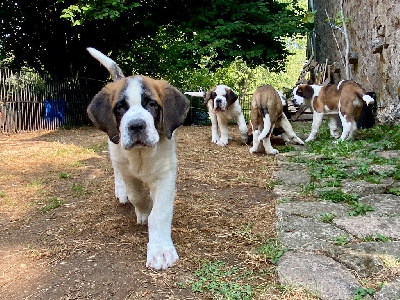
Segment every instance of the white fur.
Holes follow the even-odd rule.
[[[341,84],[346,80],[341,80],[338,85],[337,88],[339,91]]]
[[[364,95],[362,98],[366,103],[368,105],[374,103],[374,99],[368,95]]]
[[[141,98],[142,90],[139,77],[127,80],[128,84],[125,92],[126,98],[130,106],[127,112],[122,117],[120,125],[121,140],[119,145],[109,141],[109,152],[115,175],[115,194],[121,203],[125,203],[129,200],[134,206],[138,224],[148,224],[149,236],[149,242],[147,246],[147,259],[146,266],[155,269],[164,269],[171,266],[179,259],[171,238],[171,225],[173,213],[173,205],[175,194],[175,187],[177,167],[177,161],[175,151],[175,139],[174,134],[170,140],[165,137],[160,137],[154,125],[154,120],[150,113],[141,106]],[[129,135],[127,131],[130,122],[137,119],[146,121],[146,143],[148,147],[142,146],[131,146]]]
[[[248,136],[247,135],[247,127],[245,119],[240,105],[239,100],[237,100],[229,106],[227,105],[226,94],[226,89],[231,89],[224,85],[218,85],[215,90],[215,92],[217,95],[214,99],[214,107],[210,100],[207,104],[208,112],[212,125],[211,127],[212,131],[212,142],[220,146],[227,146],[229,139],[228,121],[232,119],[236,121],[238,125],[241,137],[243,143],[247,143]],[[221,110],[216,111],[214,109],[217,100],[221,100]],[[220,137],[218,133],[219,128]]]
[[[156,145],[159,140],[159,135],[154,123],[154,119],[148,110],[144,109],[141,105],[141,96],[143,92],[142,89],[141,77],[135,77],[127,80],[127,87],[125,91],[125,95],[128,103],[129,103],[129,107],[128,111],[124,114],[121,120],[120,126],[121,140],[121,144],[123,148],[128,149],[132,147],[131,134],[129,133],[128,126],[132,120],[141,120],[145,122],[146,126],[146,133],[145,131],[146,138],[144,141],[145,145],[152,147]]]
[[[195,97],[204,97],[205,95],[205,93],[203,92],[186,92],[183,94]]]

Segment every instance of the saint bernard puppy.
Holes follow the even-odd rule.
[[[251,106],[251,122],[253,133],[253,145],[250,149],[250,154],[260,150],[260,142],[262,141],[266,153],[271,154],[276,154],[280,152],[272,147],[270,139],[273,132],[274,128],[281,128],[285,133],[284,137],[285,141],[292,141],[303,146],[305,144],[294,132],[291,125],[283,111],[283,95],[281,96],[271,85],[262,85],[256,89],[252,97]]]
[[[107,84],[93,99],[87,109],[88,114],[95,126],[107,133],[110,157],[114,171],[115,179],[115,194],[120,203],[131,202],[134,206],[138,224],[148,224],[149,240],[147,247],[147,267],[157,269],[165,269],[172,266],[179,259],[171,238],[171,228],[177,168],[177,159],[175,151],[175,143],[174,130],[182,124],[186,116],[189,106],[189,102],[185,96],[165,81],[152,79],[144,76],[134,76],[124,77],[121,70],[115,62],[94,48],[88,48],[89,53],[110,71],[113,81]]]
[[[242,142],[246,144],[248,143],[248,130],[244,116],[237,96],[231,88],[225,85],[218,85],[208,92],[184,92],[188,95],[198,97],[203,97],[208,110],[212,125],[212,142],[220,146],[226,146],[229,139],[228,122],[231,118],[237,122],[241,136]],[[218,134],[218,128],[220,132],[220,137]]]
[[[336,84],[329,84],[325,86],[302,84],[294,88],[293,93],[294,98],[293,101],[294,105],[300,105],[304,103],[307,106],[312,108],[313,116],[312,129],[306,141],[306,142],[314,140],[316,136],[324,115],[326,114],[330,117],[329,126],[331,136],[337,139],[339,136],[337,122],[337,114],[339,114],[343,129],[340,139],[342,141],[352,138],[357,128],[357,121],[360,116],[364,104],[368,105],[374,103],[374,99],[368,95],[362,87],[354,81],[348,80],[343,80]]]

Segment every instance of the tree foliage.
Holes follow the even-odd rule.
[[[98,78],[106,74],[86,52],[85,47],[92,46],[111,56],[118,62],[125,73],[139,73],[159,77],[180,77],[192,70],[207,69],[215,70],[222,66],[226,66],[240,58],[250,67],[264,65],[275,71],[282,70],[286,59],[289,53],[282,38],[304,33],[307,29],[303,24],[304,10],[300,8],[296,0],[279,1],[269,0],[207,0],[203,1],[187,0],[158,0],[142,1],[120,0],[60,0],[56,1],[44,0],[31,1],[25,0],[3,0],[0,4],[0,59],[13,54],[9,66],[18,67],[24,65],[53,74],[67,76],[76,74],[90,76]]]

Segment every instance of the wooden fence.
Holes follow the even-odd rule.
[[[79,78],[58,80],[47,76],[40,76],[36,73],[24,71],[15,71],[8,69],[0,69],[0,132],[9,133],[45,129],[55,129],[62,125],[65,126],[77,126],[91,124],[86,113],[86,108],[91,99],[101,88],[104,84],[104,82],[87,78]]]

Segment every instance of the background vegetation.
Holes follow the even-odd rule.
[[[108,75],[105,69],[89,56],[85,48],[91,45],[115,59],[126,74],[138,73],[168,80],[182,90],[208,89],[212,85],[222,82],[231,86],[239,92],[251,93],[259,84],[268,82],[279,88],[293,85],[293,78],[297,76],[302,63],[291,55],[304,49],[304,42],[296,40],[307,32],[307,23],[303,22],[307,5],[305,0],[249,0],[241,1],[207,0],[203,1],[183,0],[144,1],[126,0],[60,0],[56,1],[46,0],[33,1],[21,0],[5,0],[0,3],[0,65],[14,68],[26,67],[43,74],[66,77],[84,76],[104,80]]]

